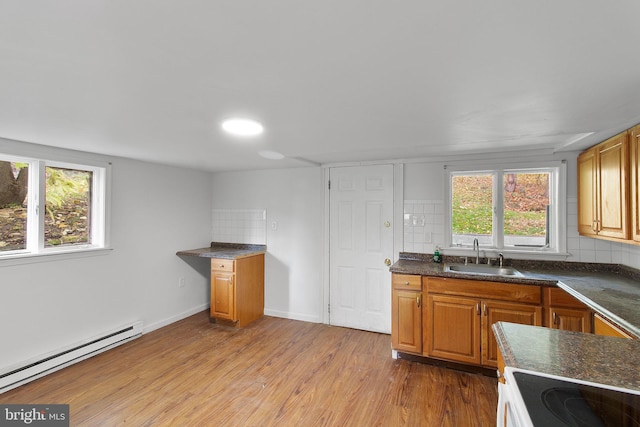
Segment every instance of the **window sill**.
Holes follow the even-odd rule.
[[[112,251],[112,248],[79,248],[73,249],[69,248],[38,253],[19,253],[7,255],[0,255],[0,267],[11,266],[44,262],[58,261],[63,260],[89,257],[106,255]]]

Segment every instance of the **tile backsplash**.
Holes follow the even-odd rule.
[[[216,242],[231,243],[254,244],[266,244],[266,210],[262,209],[214,209],[212,212],[212,241]]]
[[[634,268],[640,269],[640,246],[579,236],[577,229],[577,198],[567,198],[567,251],[570,255],[565,260],[573,262],[589,262],[622,264]],[[404,243],[403,248],[404,252],[433,253],[435,247],[444,245],[445,221],[444,201],[440,200],[404,200]]]

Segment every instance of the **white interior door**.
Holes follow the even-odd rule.
[[[330,303],[329,324],[379,332],[390,333],[391,325],[390,308],[391,304],[391,281],[389,269],[384,260],[393,260],[393,165],[375,165],[371,166],[338,167],[331,168],[329,173],[330,185]]]

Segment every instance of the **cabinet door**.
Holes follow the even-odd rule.
[[[590,310],[549,307],[549,317],[547,320],[551,328],[569,331],[591,333],[592,331],[592,323],[591,319],[592,313]]]
[[[500,321],[521,324],[536,326],[542,326],[542,310],[539,306],[491,301],[483,301],[482,330],[482,366],[498,367],[498,347],[492,329],[493,324]]]
[[[480,301],[476,299],[429,294],[425,312],[427,317],[426,340],[427,354],[432,357],[472,364],[480,364],[481,360],[480,347]]]
[[[235,320],[235,299],[234,278],[234,274],[212,271],[211,278],[211,307],[210,311],[211,317],[223,318],[224,319]]]
[[[631,157],[631,190],[630,194],[631,210],[631,239],[640,243],[640,169],[640,124],[629,130],[630,155]]]
[[[627,132],[624,132],[598,145],[598,170],[597,203],[598,209],[597,214],[599,222],[598,235],[627,240],[629,235],[627,222],[628,192],[628,151]]]
[[[393,348],[400,351],[404,351],[421,354],[422,352],[422,319],[421,314],[422,296],[421,292],[398,290],[394,290],[392,297],[392,344]]]
[[[578,157],[577,165],[578,169],[578,230],[581,235],[595,235],[597,230],[596,203],[597,162],[597,150],[594,148],[581,153]]]

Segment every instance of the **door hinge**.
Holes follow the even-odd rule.
[[[328,304],[327,310],[330,315],[330,304]]]
[[[328,184],[328,188],[330,191],[331,187],[331,182],[329,179]]]

